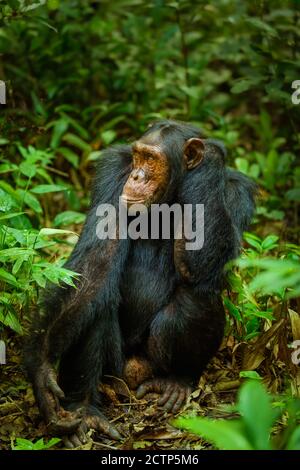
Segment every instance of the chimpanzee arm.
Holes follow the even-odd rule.
[[[59,399],[63,397],[63,393],[57,384],[53,365],[70,347],[95,320],[95,316],[99,314],[106,316],[113,315],[117,307],[119,296],[119,278],[127,253],[127,240],[102,240],[97,237],[96,230],[98,219],[96,213],[99,203],[109,203],[117,207],[118,199],[125,181],[130,170],[131,152],[129,147],[121,147],[105,152],[100,161],[92,195],[91,207],[84,227],[78,242],[65,266],[81,274],[76,289],[69,286],[51,286],[46,289],[41,304],[41,314],[33,325],[25,352],[25,366],[33,385],[40,409],[48,421],[56,419],[55,409]]]
[[[146,393],[155,391],[162,394],[159,403],[168,411],[177,412],[183,404],[191,391],[192,381],[198,378],[210,360],[218,350],[224,333],[225,315],[220,295],[211,292],[210,295],[196,293],[195,288],[182,283],[175,290],[167,305],[158,312],[151,323],[147,348],[147,352],[155,378],[144,383],[138,388],[137,397],[143,397]]]
[[[205,140],[203,159],[199,165],[187,173],[179,192],[179,201],[185,211],[185,204],[192,204],[192,220],[188,220],[198,235],[202,234],[203,247],[199,249],[193,250],[187,249],[187,239],[175,240],[174,259],[177,270],[186,281],[194,285],[199,285],[200,291],[213,290],[219,287],[223,272],[224,265],[238,254],[239,243],[236,228],[233,222],[226,199],[227,179],[224,161],[224,151],[220,143],[210,140]],[[196,204],[202,204],[204,211],[204,221],[197,216]]]
[[[220,143],[209,139],[205,143],[205,151],[203,160],[200,165],[187,174],[179,194],[181,204],[193,204],[192,228],[196,229],[196,213],[195,204],[203,204],[204,210],[204,236],[203,245],[200,250],[187,250],[186,239],[175,240],[175,250],[174,257],[177,269],[185,280],[199,286],[201,291],[218,287],[222,278],[224,266],[230,260],[238,256],[243,232],[250,224],[255,208],[254,198],[258,188],[251,180],[241,173],[224,167],[224,151]]]

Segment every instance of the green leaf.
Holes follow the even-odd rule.
[[[68,128],[68,121],[62,118],[56,121],[53,128],[51,140],[50,145],[51,148],[56,148],[59,144],[62,137]]]
[[[57,438],[51,438],[48,443],[45,443],[44,448],[46,449],[50,449],[48,448],[52,447],[61,441],[61,439]]]
[[[271,404],[271,398],[260,381],[254,380],[255,381],[250,380],[241,387],[239,394],[238,406],[237,407],[242,416],[249,439],[254,449],[259,450],[271,450],[270,438],[271,428],[277,416],[277,412],[273,408]]]
[[[22,438],[17,438],[16,441],[17,446],[13,446],[13,450],[33,450],[34,444],[29,440]]]
[[[249,79],[240,79],[240,80],[236,82],[233,86],[230,91],[234,94],[238,94],[246,91],[252,87],[253,85],[253,81]]]
[[[238,308],[226,297],[225,299],[224,297],[224,303],[225,305],[228,309],[231,315],[236,319],[241,322],[242,322],[242,318]]]
[[[75,232],[68,230],[59,229],[51,228],[44,228],[40,230],[39,235],[40,236],[48,236],[57,235],[72,234],[76,234]]]
[[[247,160],[243,158],[236,158],[235,160],[235,164],[238,170],[245,174],[248,174],[249,166],[249,164]]]
[[[244,238],[248,244],[254,247],[259,252],[261,252],[261,239],[257,236],[251,233],[247,232],[244,233]]]
[[[35,176],[36,172],[36,166],[30,163],[25,161],[26,162],[22,162],[19,167],[22,174],[23,174],[29,178],[31,178]]]
[[[272,249],[278,246],[278,244],[276,243],[279,239],[279,237],[275,235],[269,235],[262,241],[261,246],[262,250],[265,251]]]
[[[262,379],[258,373],[255,371],[252,370],[248,371],[240,371],[239,376],[242,378],[247,378],[255,380],[260,380]]]
[[[89,154],[87,160],[90,161],[97,161],[101,156],[102,152],[98,150],[99,151],[94,151]]]
[[[253,450],[253,447],[245,435],[245,431],[240,421],[236,420],[232,420],[228,421],[222,420],[215,421],[200,417],[193,418],[180,418],[175,421],[175,426],[181,428],[185,429],[193,433],[202,437],[215,444],[216,447],[223,450]]]
[[[17,212],[15,213],[6,214],[1,216],[0,217],[0,221],[3,220],[14,218],[19,216],[20,215],[24,214],[24,212]]]
[[[66,160],[74,166],[74,168],[78,168],[79,162],[79,156],[72,150],[66,147],[59,147],[57,150]]]
[[[91,150],[91,146],[82,139],[79,137],[71,133],[67,133],[63,138],[63,142],[64,141],[83,151],[90,152]]]
[[[10,248],[4,249],[0,251],[0,260],[5,261],[13,261],[19,257],[25,260],[28,260],[29,256],[35,255],[36,254],[35,250],[23,248],[16,247],[14,248]]]
[[[38,185],[31,189],[31,192],[38,194],[43,194],[47,193],[63,191],[67,190],[67,188],[63,186],[54,184],[41,184],[43,185]]]
[[[58,438],[51,438],[48,442],[45,443],[43,438],[42,438],[38,440],[34,443],[27,439],[21,438],[16,438],[16,444],[18,445],[12,445],[12,450],[35,450],[35,451],[48,449],[52,447],[62,440]]]
[[[1,280],[6,282],[9,284],[13,285],[13,286],[18,288],[19,286],[19,285],[15,277],[11,274],[6,271],[2,268],[0,268],[0,278]]]
[[[20,269],[24,261],[24,259],[20,258],[18,258],[14,264],[13,267],[12,271],[13,275],[16,275]]]
[[[289,439],[286,450],[300,450],[300,425],[296,427]]]
[[[17,193],[22,197],[23,197],[24,203],[28,206],[35,212],[39,214],[40,214],[44,211],[43,210],[38,200],[34,195],[27,191],[25,191],[21,189],[17,189]]]
[[[101,138],[103,142],[107,147],[109,145],[115,140],[116,136],[116,132],[113,130],[107,130],[101,133]]]
[[[47,282],[42,270],[33,269],[32,276],[34,281],[37,283],[39,287],[44,288],[45,288]]]
[[[59,274],[58,269],[55,269],[55,267],[49,267],[49,268],[44,270],[44,276],[51,282],[55,284],[59,284]]]
[[[297,296],[296,287],[298,287],[300,283],[300,269],[299,262],[286,259],[262,258],[264,259],[241,259],[236,262],[242,270],[246,267],[256,267],[265,271],[258,273],[252,281],[249,286],[251,292],[259,291],[263,294],[276,293],[280,290],[290,288],[296,290],[289,293],[289,296]]]
[[[86,217],[85,215],[79,212],[73,211],[66,211],[61,213],[56,216],[53,222],[54,226],[66,225],[75,224],[80,224],[84,222]]]
[[[17,333],[21,335],[23,334],[23,331],[15,312],[11,305],[10,307],[9,305],[9,309],[7,309],[5,313],[0,307],[0,322],[7,326]]]
[[[273,36],[278,36],[278,34],[275,28],[274,28],[268,23],[256,17],[247,17],[246,20],[247,23],[255,28],[264,32],[268,35]]]

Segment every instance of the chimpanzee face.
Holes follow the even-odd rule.
[[[177,123],[172,125],[168,124],[158,129],[150,130],[139,140],[134,143],[132,147],[133,157],[133,168],[123,188],[122,199],[129,207],[133,204],[143,204],[148,208],[151,204],[161,202],[169,187],[174,178],[174,172],[179,171],[181,175],[186,171],[196,167],[202,161],[204,150],[204,145],[202,140],[197,137],[187,139],[175,128],[179,126]]]
[[[122,199],[128,206],[139,203],[148,207],[153,203],[158,203],[161,199],[169,183],[171,169],[166,155],[158,145],[151,145],[138,141],[133,146],[133,168],[124,186],[123,190]]]

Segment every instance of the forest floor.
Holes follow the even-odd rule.
[[[113,441],[104,436],[91,432],[89,442],[81,448],[88,450],[93,449],[147,449],[152,450],[169,449],[210,449],[211,445],[195,435],[179,430],[172,426],[173,416],[165,412],[157,406],[157,394],[148,394],[143,400],[138,400],[123,380],[114,378],[112,383],[104,385],[105,405],[105,414],[116,427],[124,438],[121,442]],[[8,364],[0,367],[0,449],[11,449],[16,438],[24,438],[34,442],[42,437],[47,438],[46,428],[39,415],[31,387],[22,372],[20,346],[19,340],[9,339],[7,355]],[[197,387],[180,413],[181,415],[196,414],[213,418],[231,418],[236,414],[225,405],[231,405],[235,402],[236,394],[241,382],[239,376],[241,351],[245,359],[245,343],[238,343],[230,336],[225,339],[219,352],[200,379]],[[267,331],[261,335],[259,340],[246,351],[248,366],[260,363],[264,381],[272,392],[279,392],[287,381],[287,371],[278,354],[278,333],[283,330],[282,322],[278,322]],[[277,340],[270,345],[270,336]],[[271,365],[271,361],[275,353],[277,357]],[[62,441],[55,448],[63,448]]]

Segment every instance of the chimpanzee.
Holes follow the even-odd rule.
[[[75,447],[85,442],[86,430],[93,428],[117,439],[121,436],[101,412],[99,385],[105,374],[123,377],[137,392],[138,399],[151,391],[161,394],[159,402],[167,411],[177,412],[190,393],[193,381],[199,376],[220,345],[224,328],[224,311],[221,298],[225,264],[238,255],[243,231],[248,227],[254,210],[255,184],[239,172],[225,168],[225,149],[219,141],[204,138],[199,129],[189,124],[168,120],[162,120],[151,125],[142,137],[131,145],[122,145],[105,150],[100,159],[92,193],[91,206],[79,240],[65,266],[81,275],[75,288],[68,286],[49,286],[44,293],[38,320],[34,322],[26,350],[25,363],[40,410],[51,432],[66,435],[66,446]],[[185,238],[132,239],[128,238],[99,239],[96,233],[98,205],[106,203],[119,207],[119,197],[129,207],[135,203],[144,203],[150,215],[152,204],[204,204],[204,243],[202,249],[188,251],[185,247]]]

